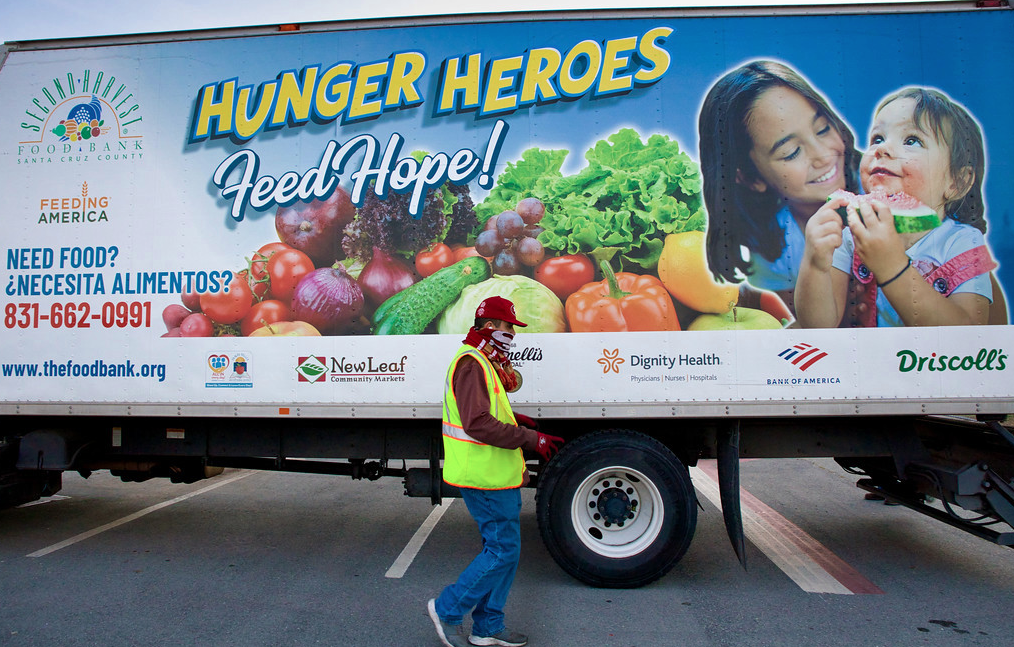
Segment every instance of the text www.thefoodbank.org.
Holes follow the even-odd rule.
[[[136,363],[129,360],[117,363],[98,360],[82,363],[71,360],[61,361],[47,360],[41,363],[3,364],[0,368],[3,377],[31,378],[36,377],[61,377],[128,378],[136,377],[147,378],[157,378],[160,383],[165,380],[166,368],[165,364]]]

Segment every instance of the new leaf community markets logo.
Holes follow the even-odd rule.
[[[317,356],[307,356],[305,357],[298,357],[296,370],[298,382],[313,383],[326,379],[327,368],[325,359]]]

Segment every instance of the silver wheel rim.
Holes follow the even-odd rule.
[[[659,490],[643,473],[626,467],[612,466],[595,471],[580,484],[572,501],[572,522],[578,538],[588,548],[597,554],[611,558],[627,558],[641,553],[657,539],[660,533],[664,516],[664,508]]]

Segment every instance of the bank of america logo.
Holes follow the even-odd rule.
[[[807,343],[799,343],[782,351],[777,355],[795,366],[801,371],[805,371],[814,364],[828,355],[828,354],[817,347]]]

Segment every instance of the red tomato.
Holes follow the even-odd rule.
[[[305,253],[293,248],[275,252],[268,261],[267,270],[270,281],[270,293],[272,297],[285,303],[290,303],[295,289],[301,279],[315,269],[313,262]]]
[[[534,274],[534,278],[555,293],[562,301],[586,284],[594,281],[594,266],[591,260],[584,254],[575,254],[556,257],[545,260],[536,267]]]
[[[266,300],[253,305],[241,322],[240,327],[242,335],[247,336],[254,331],[270,323],[292,320],[291,308],[280,300]]]
[[[269,282],[267,268],[267,263],[271,256],[280,251],[291,249],[286,243],[280,242],[267,243],[255,252],[250,262],[249,281],[255,295],[259,298],[263,298],[269,289]]]
[[[480,254],[476,251],[474,246],[470,247],[462,247],[453,248],[454,263],[466,258],[476,256],[480,256]]]
[[[181,300],[184,306],[192,312],[200,312],[200,300],[199,302],[200,295],[196,292],[184,292],[181,296]]]
[[[417,253],[415,260],[415,266],[417,271],[421,276],[426,277],[445,267],[449,266],[455,262],[454,254],[448,245],[441,243],[437,243],[428,249]]]
[[[253,293],[245,277],[236,274],[226,288],[216,293],[203,293],[200,297],[201,311],[216,322],[222,324],[231,324],[240,321],[251,309],[253,298]]]
[[[238,272],[237,276],[246,281],[256,299],[263,299],[267,292],[269,287],[267,278],[261,281],[251,278],[250,271],[245,269]]]

